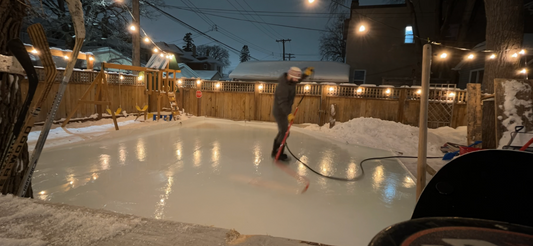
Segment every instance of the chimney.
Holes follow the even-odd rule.
[[[192,56],[195,57],[197,56],[197,52],[196,47],[197,46],[193,45],[192,50]]]

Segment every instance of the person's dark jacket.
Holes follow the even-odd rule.
[[[296,93],[296,87],[297,83],[293,82],[289,82],[287,79],[287,73],[284,73],[278,80],[278,84],[275,91],[274,95],[273,112],[274,116],[287,117],[291,113],[294,100]],[[298,82],[298,83],[307,78],[309,76],[302,73],[302,78]]]

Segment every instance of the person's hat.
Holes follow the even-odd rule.
[[[292,78],[301,79],[302,72],[300,68],[296,67],[291,67],[288,72],[288,76]]]

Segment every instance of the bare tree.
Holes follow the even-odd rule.
[[[15,121],[22,107],[21,88],[20,83],[23,77],[18,75],[4,72],[0,72],[0,154],[6,149],[9,141],[7,132]],[[11,55],[7,48],[7,42],[11,39],[19,37],[23,19],[26,15],[27,11],[26,3],[21,0],[0,0],[0,22],[2,26],[0,29],[0,54],[5,55]],[[4,194],[8,193],[13,194],[17,191],[19,179],[20,181],[24,173],[13,172],[12,175],[18,178],[13,178],[9,179],[8,183],[1,192]],[[26,169],[29,162],[29,155],[26,143],[19,157],[19,161]],[[24,197],[32,197],[32,191],[30,187]]]
[[[197,50],[198,56],[202,56],[211,57],[221,62],[222,63],[224,68],[229,66],[231,64],[229,60],[229,52],[225,49],[223,48],[218,45],[214,45],[210,46],[211,45],[201,45],[197,47]]]
[[[131,16],[128,11],[128,7],[125,1],[107,1],[81,0],[83,8],[86,28],[86,38],[84,42],[84,46],[99,46],[103,44],[125,53],[131,52],[131,45],[132,37],[129,31],[128,27],[131,22]],[[74,37],[75,33],[65,0],[29,0],[34,7],[26,19],[27,24],[40,23],[44,26],[48,37],[61,40],[65,40],[67,48],[72,49],[74,45]],[[142,18],[151,19],[156,19],[159,15],[145,4],[140,5],[140,13]],[[163,4],[163,0],[147,0],[155,4]]]
[[[524,21],[524,0],[485,0],[486,17],[487,21],[486,36],[486,49],[492,50],[496,50],[496,59],[487,60],[485,63],[485,72],[482,84],[482,90],[486,93],[494,94],[494,78],[516,78],[519,65],[519,59],[513,59],[511,55],[520,50],[523,41]],[[485,101],[483,104],[482,134],[483,148],[496,148],[495,119],[495,106],[494,101]]]
[[[346,50],[346,40],[343,39],[344,22],[347,16],[343,15],[339,15],[335,21],[330,23],[330,25],[326,27],[327,31],[322,33],[320,39],[320,46],[321,60],[335,61],[340,62],[345,62]]]

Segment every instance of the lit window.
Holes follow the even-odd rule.
[[[404,43],[414,43],[414,38],[412,26],[407,26],[405,29],[405,39]]]

